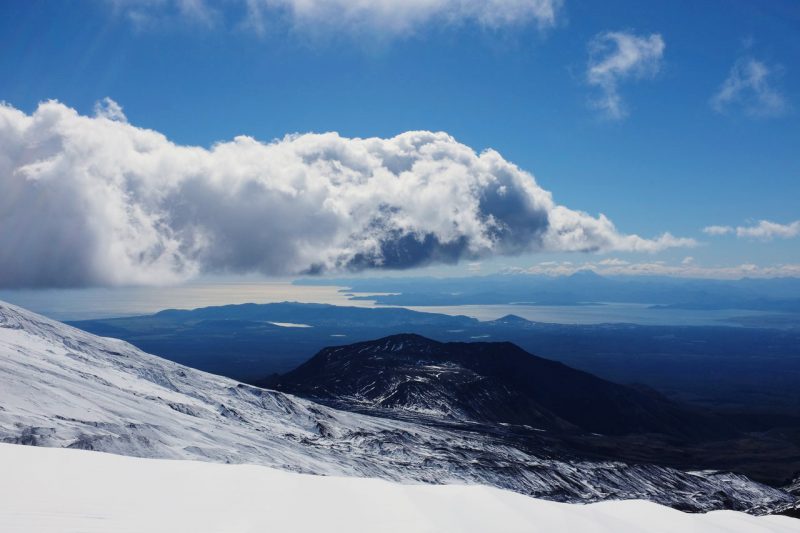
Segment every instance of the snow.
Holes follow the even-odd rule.
[[[134,533],[198,533],[276,531],[285,533],[326,531],[354,533],[363,532],[467,533],[476,532],[687,533],[800,533],[800,520],[778,516],[756,517],[732,511],[716,511],[705,514],[688,514],[644,501],[620,501],[583,505],[548,502],[485,486],[452,485],[444,486],[398,484],[376,479],[316,476],[293,473],[256,465],[224,465],[191,461],[141,459],[88,451],[43,448],[4,444],[0,448],[0,531],[35,533]]]
[[[97,337],[0,301],[0,442],[62,448],[78,448],[146,458],[199,460],[220,463],[247,463],[312,474],[382,478],[390,481],[491,485],[553,500],[576,502],[639,498],[705,511],[731,505],[757,513],[795,502],[787,493],[729,473],[688,473],[658,466],[581,461],[525,451],[477,433],[439,428],[340,411],[282,393],[260,389],[173,363],[143,352],[120,340]],[[6,481],[0,469],[0,484]]]
[[[267,322],[273,325],[286,328],[311,328],[312,326],[307,324],[287,322]]]

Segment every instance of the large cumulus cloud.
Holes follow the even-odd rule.
[[[594,217],[556,204],[532,177],[491,150],[479,154],[444,133],[408,132],[392,138],[346,139],[335,133],[292,135],[266,144],[244,136],[206,148],[175,145],[160,133],[127,124],[119,106],[106,100],[91,118],[57,102],[45,102],[29,115],[8,105],[0,105],[0,287],[41,287],[171,283],[205,272],[259,272],[270,275],[376,268],[405,268],[506,254],[542,251],[654,251],[695,242],[665,234],[655,240],[620,234],[605,216]]]

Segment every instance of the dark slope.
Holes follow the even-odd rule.
[[[557,362],[537,357],[508,342],[441,343],[414,334],[403,334],[346,346],[326,348],[295,370],[279,378],[271,385],[281,390],[324,401],[348,404],[354,408],[386,409],[400,413],[427,415],[456,421],[516,425],[548,430],[589,432],[611,435],[654,433],[689,439],[725,435],[728,430],[721,422],[678,405],[651,391],[615,384]]]

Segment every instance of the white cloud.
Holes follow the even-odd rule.
[[[683,247],[695,247],[698,243],[694,239],[677,237],[667,232],[653,239],[647,239],[636,235],[619,233],[612,222],[605,215],[601,214],[597,217],[593,217],[586,213],[572,210],[563,206],[555,205],[549,213],[551,229],[544,237],[545,243],[545,248],[554,250],[587,252],[610,251],[639,252],[656,253],[670,248]]]
[[[703,230],[706,234],[714,236],[733,234],[740,238],[748,238],[764,240],[771,240],[775,238],[792,238],[800,235],[800,220],[795,221],[787,224],[782,224],[766,220],[760,220],[756,224],[748,226],[717,226],[717,225],[705,227]]]
[[[624,118],[627,114],[625,105],[619,91],[619,85],[626,80],[651,78],[659,72],[665,47],[664,40],[660,34],[652,34],[648,36],[639,36],[626,32],[605,32],[596,36],[589,44],[590,56],[587,72],[587,81],[600,89],[602,95],[593,101],[593,105],[613,120]]]
[[[708,267],[697,265],[693,261],[687,262],[683,259],[680,264],[671,265],[661,261],[608,263],[602,261],[574,264],[570,262],[542,262],[527,268],[512,268],[505,270],[510,273],[522,273],[553,276],[559,276],[570,275],[580,271],[591,270],[601,275],[614,276],[666,276],[690,278],[725,279],[739,279],[745,277],[769,278],[774,277],[800,277],[800,264],[781,264],[770,266],[760,266],[753,264],[745,264],[730,266],[716,266]]]
[[[563,0],[232,0],[227,4],[236,8],[241,7],[247,16],[235,23],[262,33],[272,24],[283,21],[296,29],[308,32],[337,31],[380,34],[384,37],[411,33],[429,24],[457,24],[472,22],[491,29],[532,24],[544,29],[556,24]],[[123,11],[136,23],[140,25],[175,16],[212,26],[224,19],[218,10],[210,7],[211,2],[200,0],[108,0],[119,10]]]
[[[682,265],[690,265],[694,263],[694,257],[690,256],[686,256],[681,262]]]
[[[719,236],[729,234],[734,232],[734,228],[730,226],[716,225],[712,225],[703,228],[703,232],[709,235],[715,236]]]
[[[771,67],[751,57],[747,57],[738,60],[732,68],[727,79],[722,84],[711,100],[711,104],[714,110],[722,114],[732,109],[739,109],[749,116],[754,117],[772,117],[781,115],[788,110],[788,104],[785,98],[774,86],[774,79],[779,71],[778,67]]]
[[[125,15],[135,27],[140,29],[156,27],[164,23],[179,19],[210,28],[218,25],[221,18],[219,11],[211,6],[206,0],[105,0],[116,11]]]
[[[741,226],[736,228],[736,236],[742,238],[754,238],[764,240],[770,240],[774,238],[792,238],[800,235],[800,220],[792,222],[788,224],[781,224],[765,220],[761,220],[756,224],[752,226]]]
[[[628,261],[622,260],[618,258],[608,258],[602,260],[598,262],[599,265],[608,266],[619,266],[628,265],[629,263]],[[540,263],[541,265],[545,263]]]
[[[110,98],[106,97],[95,103],[94,108],[95,116],[112,120],[123,122],[127,122],[127,118],[124,113],[122,106]]]
[[[30,116],[6,104],[0,107],[0,286],[71,286],[170,283],[208,272],[288,275],[306,272],[410,267],[540,251],[658,251],[670,247],[694,245],[694,241],[665,234],[653,240],[619,233],[605,216],[596,217],[555,204],[549,192],[538,186],[533,177],[489,149],[479,154],[444,133],[408,132],[392,138],[344,138],[335,133],[292,135],[266,144],[244,136],[206,148],[176,145],[159,133],[103,117],[85,117],[58,102],[46,102]]]

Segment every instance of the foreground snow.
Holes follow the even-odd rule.
[[[534,499],[508,491],[478,485],[406,485],[374,479],[312,476],[252,465],[224,465],[191,461],[140,459],[79,450],[52,449],[0,444],[0,531],[34,533],[57,532],[117,532],[180,533],[275,531],[286,532],[341,531],[349,533],[366,532],[539,532],[624,533],[628,532],[779,533],[800,532],[800,521],[785,517],[758,517],[731,511],[717,511],[706,514],[688,514],[645,501],[619,501],[586,505],[566,504]]]
[[[204,460],[213,462],[255,464],[312,474],[382,478],[393,481],[492,485],[551,500],[578,502],[623,499],[646,499],[687,509],[704,510],[731,508],[759,513],[795,502],[789,494],[733,474],[707,472],[689,473],[656,466],[584,461],[553,457],[553,450],[538,456],[480,434],[441,429],[339,411],[288,395],[249,386],[192,369],[149,355],[122,341],[94,336],[0,301],[0,442],[93,450],[147,458]]]

